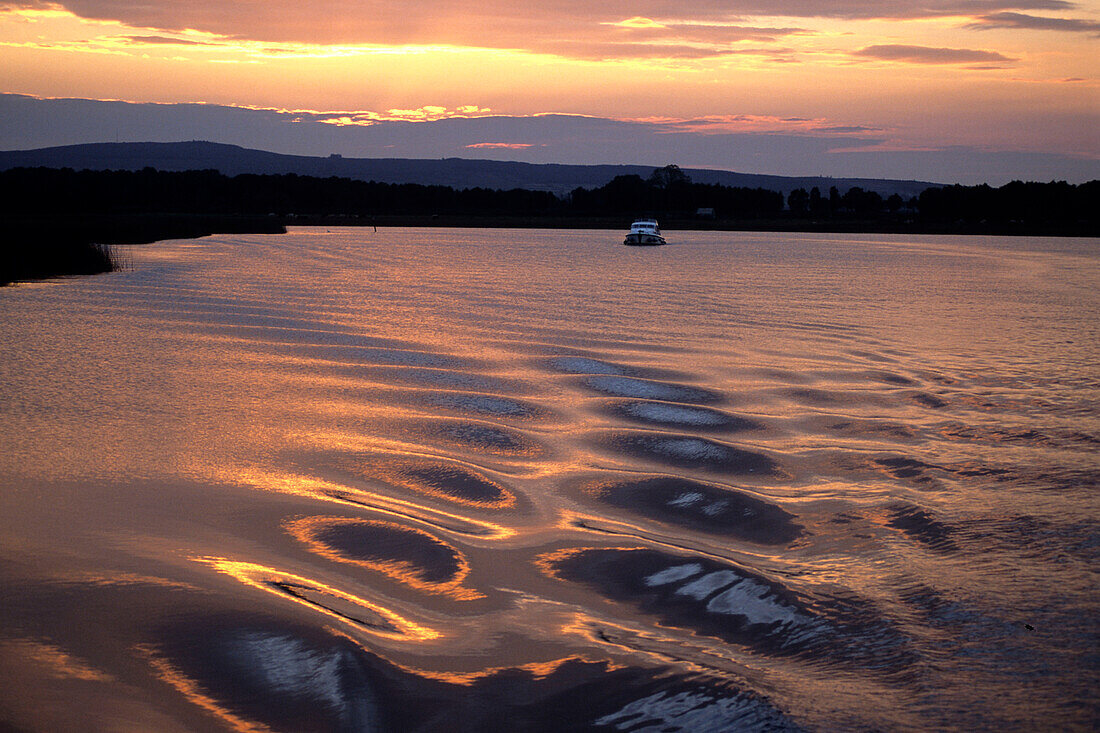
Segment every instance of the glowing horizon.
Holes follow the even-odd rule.
[[[218,105],[257,110],[303,111],[332,126],[499,116],[513,118],[557,114],[660,125],[679,134],[790,134],[831,137],[842,152],[848,135],[874,135],[874,146],[860,142],[862,151],[942,151],[953,147],[1100,160],[1100,80],[1094,60],[1100,45],[1100,2],[933,0],[914,12],[900,2],[792,0],[674,3],[658,0],[590,6],[569,0],[544,8],[518,9],[499,0],[474,5],[442,0],[397,9],[384,1],[289,3],[194,2],[188,3],[82,0],[52,3],[25,0],[0,3],[0,65],[7,81],[0,91],[36,97]],[[465,146],[474,149],[523,152],[539,146],[540,140],[489,139]]]

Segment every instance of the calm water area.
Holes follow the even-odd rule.
[[[620,231],[296,228],[284,235],[225,235],[123,248],[133,268],[101,276],[24,284],[0,292],[0,731],[883,730],[1094,730],[1100,726],[1100,239],[668,232],[668,247],[624,248]]]

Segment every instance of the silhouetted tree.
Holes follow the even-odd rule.
[[[682,185],[691,183],[691,179],[679,166],[672,164],[659,169],[655,169],[650,176],[647,182],[651,185],[663,189],[667,189],[678,184]]]
[[[549,192],[522,189],[500,190],[370,182],[335,177],[323,178],[288,174],[227,176],[212,170],[180,171],[75,171],[71,169],[25,168],[0,171],[0,211],[9,217],[73,215],[115,216],[154,215],[190,216],[291,214],[372,216],[383,215],[447,215],[549,217],[569,215],[630,216],[646,213],[693,214],[699,207],[714,208],[717,219],[754,219],[783,217],[784,195],[765,189],[694,183],[674,165],[653,171],[662,187],[637,175],[618,176],[600,188],[576,188],[564,199]],[[906,203],[895,193],[884,203],[879,194],[854,187],[841,196],[834,185],[825,199],[818,188],[793,190],[787,200],[792,215],[822,218],[844,211],[867,220],[896,213],[905,206],[918,212],[920,225],[935,228],[997,227],[1009,231],[1092,232],[1100,223],[1100,180],[1074,186],[1064,181],[1045,183],[1015,181],[995,189],[987,185],[931,187]],[[138,228],[111,241],[148,241]]]
[[[801,217],[806,215],[810,209],[810,196],[805,189],[800,188],[792,190],[788,196],[788,207],[793,215]]]
[[[819,188],[815,185],[811,190],[809,196],[809,207],[811,215],[817,217],[822,217],[827,215],[828,211],[827,203],[823,199]]]
[[[866,191],[860,187],[852,187],[841,198],[842,205],[848,212],[861,217],[868,217],[878,214],[882,209],[882,198],[878,193],[871,191]]]

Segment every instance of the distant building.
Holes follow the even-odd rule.
[[[715,218],[715,209],[707,207],[708,208],[701,208],[703,207],[697,209],[696,214],[697,218],[708,218],[712,219]]]

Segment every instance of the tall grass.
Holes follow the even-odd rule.
[[[65,276],[95,274],[130,268],[130,259],[108,244],[130,244],[149,243],[164,239],[203,237],[215,233],[278,233],[287,231],[280,222],[271,217],[152,214],[63,214],[56,216],[33,214],[10,218],[0,230],[0,286],[20,281]]]
[[[61,276],[90,275],[122,269],[124,262],[110,245],[78,241],[60,241],[16,242],[8,241],[0,250],[0,286],[20,281],[42,279]]]

